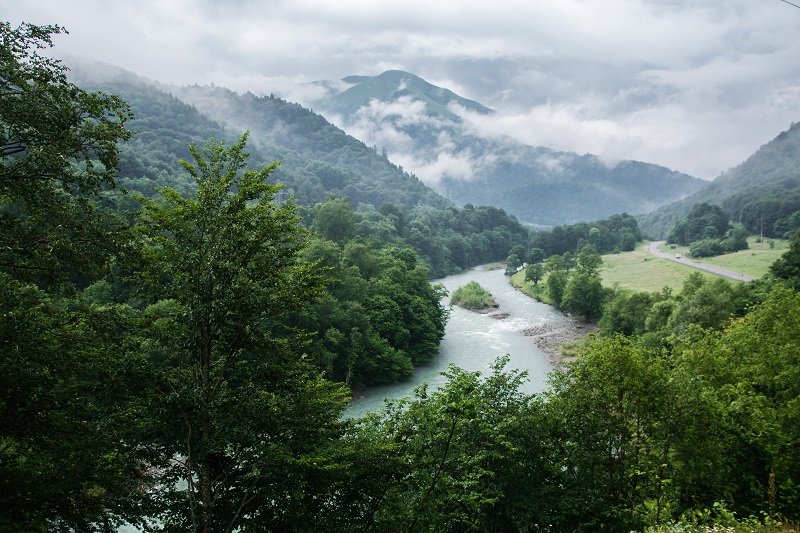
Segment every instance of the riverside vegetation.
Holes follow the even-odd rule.
[[[0,531],[110,531],[125,523],[146,531],[554,530],[573,531],[683,530],[721,524],[768,531],[800,518],[800,421],[797,408],[800,395],[800,236],[762,282],[734,286],[691,276],[679,294],[602,293],[603,306],[582,297],[595,292],[599,264],[592,248],[581,249],[561,301],[601,320],[602,335],[589,342],[574,362],[550,375],[550,390],[539,396],[519,392],[524,376],[498,360],[487,378],[451,366],[442,389],[419,388],[414,396],[356,421],[341,417],[352,388],[400,378],[435,355],[446,316],[425,260],[401,237],[369,227],[372,221],[400,220],[406,209],[354,213],[340,199],[300,210],[272,181],[276,165],[247,166],[246,134],[229,143],[214,141],[188,147],[180,190],[163,188],[151,195],[125,195],[118,187],[119,142],[129,138],[130,107],[119,97],[84,91],[67,80],[63,64],[39,54],[61,27],[0,24],[0,117],[2,152],[0,180]],[[514,246],[510,230],[494,229],[506,255]],[[337,234],[337,217],[350,222]],[[464,217],[478,217],[476,208],[463,210]]]
[[[491,294],[475,281],[471,281],[455,290],[451,297],[451,303],[469,310],[485,310],[498,307]]]

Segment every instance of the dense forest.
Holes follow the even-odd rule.
[[[355,213],[357,228],[348,237],[376,237],[380,242],[411,246],[429,267],[431,277],[439,277],[483,263],[505,258],[511,246],[527,242],[528,232],[515,218],[496,208],[467,206],[458,209],[372,148],[346,134],[312,111],[272,96],[240,95],[218,87],[163,88],[121,69],[85,61],[76,63],[69,77],[81,85],[121,96],[130,106],[132,116],[126,125],[137,134],[120,144],[118,183],[123,188],[149,197],[155,195],[159,187],[169,186],[186,194],[197,189],[193,179],[183,172],[178,160],[190,157],[187,147],[190,143],[201,144],[210,137],[234,143],[244,130],[249,130],[248,149],[252,166],[265,166],[277,160],[282,164],[272,171],[273,180],[286,186],[275,194],[280,199],[293,198],[303,209],[304,225],[312,224],[309,218],[314,206],[332,199],[344,199]],[[116,210],[137,209],[132,197],[111,193],[105,202],[117,201]]]
[[[124,193],[119,170],[131,133],[132,107],[118,96],[83,90],[68,80],[63,64],[42,54],[62,27],[1,24],[0,35],[0,531],[112,531],[125,523],[146,531],[598,531],[685,531],[715,524],[770,531],[800,519],[800,293],[800,235],[765,280],[745,286],[689,277],[679,294],[607,292],[581,314],[600,319],[601,331],[572,363],[552,373],[548,392],[532,396],[519,391],[525,377],[498,360],[487,377],[450,367],[446,384],[354,421],[341,416],[354,388],[401,379],[435,355],[447,315],[426,262],[448,270],[519,246],[528,255],[533,250],[501,209],[389,204],[357,210],[340,194],[299,208],[276,182],[277,163],[252,162],[247,153],[248,135],[187,144],[182,162],[166,164],[152,179],[164,188]],[[571,267],[550,248],[550,266],[594,287],[600,259],[595,246],[622,247],[638,230],[622,215],[575,230],[577,254]],[[451,240],[443,260],[437,264],[436,247]],[[213,124],[199,120],[198,134]]]

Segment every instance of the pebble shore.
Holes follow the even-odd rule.
[[[532,337],[537,347],[545,353],[554,365],[562,361],[561,348],[564,344],[576,341],[582,338],[597,329],[596,325],[589,323],[585,323],[568,316],[562,316],[560,318],[538,325],[527,328],[522,332],[526,336]]]

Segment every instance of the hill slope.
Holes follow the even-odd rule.
[[[262,165],[277,160],[283,162],[274,175],[276,180],[286,184],[289,193],[296,196],[300,204],[311,205],[335,196],[346,197],[353,206],[368,204],[378,207],[386,203],[410,206],[421,205],[444,207],[448,202],[416,178],[358,140],[351,137],[308,109],[274,97],[257,97],[251,94],[242,95],[218,87],[165,87],[113,66],[71,61],[71,77],[82,86],[119,95],[131,104],[136,117],[129,125],[137,134],[123,147],[120,174],[126,187],[148,194],[159,186],[193,187],[190,182],[180,183],[181,178],[189,179],[177,160],[190,157],[186,147],[189,142],[200,143],[212,137],[230,142],[249,129],[249,149],[252,165]]]
[[[761,147],[743,163],[717,177],[709,186],[682,200],[665,206],[639,219],[641,229],[654,238],[663,238],[676,221],[687,214],[695,204],[704,202],[722,206],[734,222],[743,222],[752,231],[764,224],[768,234],[774,233],[782,237],[783,222],[800,209],[800,123],[791,125],[789,129]]]

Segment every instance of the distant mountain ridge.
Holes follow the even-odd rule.
[[[316,107],[345,130],[372,145],[385,148],[390,159],[401,161],[431,186],[456,204],[491,205],[503,208],[525,222],[538,225],[553,225],[598,219],[622,212],[643,213],[692,194],[707,186],[706,182],[661,166],[637,161],[623,161],[610,166],[591,154],[583,155],[527,145],[512,138],[483,135],[463,122],[468,113],[489,117],[495,112],[486,106],[429,83],[414,74],[393,70],[374,76],[352,76],[344,78],[341,83],[322,83],[327,89],[327,97],[315,103]]]

